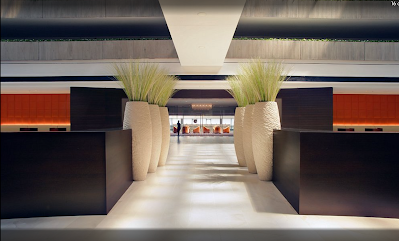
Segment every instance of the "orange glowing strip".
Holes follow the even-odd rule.
[[[8,124],[0,124],[3,126],[15,126],[26,125],[24,126],[28,125],[26,126],[32,125],[36,126],[45,125],[55,125],[53,126],[62,125],[70,125],[70,123],[48,123],[50,124],[42,123],[35,124],[33,123],[24,123],[10,124],[6,123]]]
[[[337,126],[399,126],[399,123],[388,124],[382,123],[371,123],[367,124],[361,123],[362,124],[346,123],[348,124],[342,123],[335,123],[332,125]]]

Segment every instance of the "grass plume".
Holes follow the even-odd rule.
[[[153,87],[150,91],[148,95],[148,99],[150,104],[156,104],[162,107],[166,106],[166,105],[169,100],[177,90],[175,89],[178,79],[176,76],[170,75],[166,75],[162,77],[164,78],[160,78]]]
[[[273,61],[266,64],[262,62],[258,59],[250,61],[252,62],[243,64],[239,70],[238,77],[242,83],[243,89],[248,99],[249,104],[252,104],[256,102],[260,102],[275,101],[275,100],[283,82],[287,79],[288,72],[285,66],[281,62],[277,62]]]
[[[227,80],[231,88],[227,90],[234,98],[236,101],[238,106],[241,107],[245,107],[247,104],[248,106],[248,99],[244,92],[244,90],[242,84],[242,83],[238,77],[239,76],[230,76],[225,80]]]
[[[168,79],[176,79],[168,75],[168,71],[159,67],[158,64],[152,63],[148,63],[136,61],[128,63],[114,65],[115,74],[114,78],[119,81],[127,96],[130,101],[143,101],[151,103],[156,104],[162,99],[162,95],[166,94],[162,92],[170,92],[169,88],[174,88],[174,84],[173,87]]]

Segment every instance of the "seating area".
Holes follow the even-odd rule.
[[[219,135],[223,134],[227,134],[232,135],[231,127],[230,126],[226,126],[226,127],[218,125],[212,126],[210,125],[204,126],[196,125],[183,125],[180,134],[184,134],[186,135],[190,134],[194,135],[211,134],[209,135],[215,134]],[[177,135],[177,127],[173,125],[173,133]]]

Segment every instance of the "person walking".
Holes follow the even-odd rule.
[[[178,119],[177,125],[177,129],[178,137],[180,133],[181,125]]]

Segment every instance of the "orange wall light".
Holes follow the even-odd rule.
[[[70,94],[1,94],[1,125],[30,125],[34,124],[49,125],[70,125]]]
[[[333,124],[336,125],[399,125],[399,95],[379,95],[357,94],[333,94]]]

